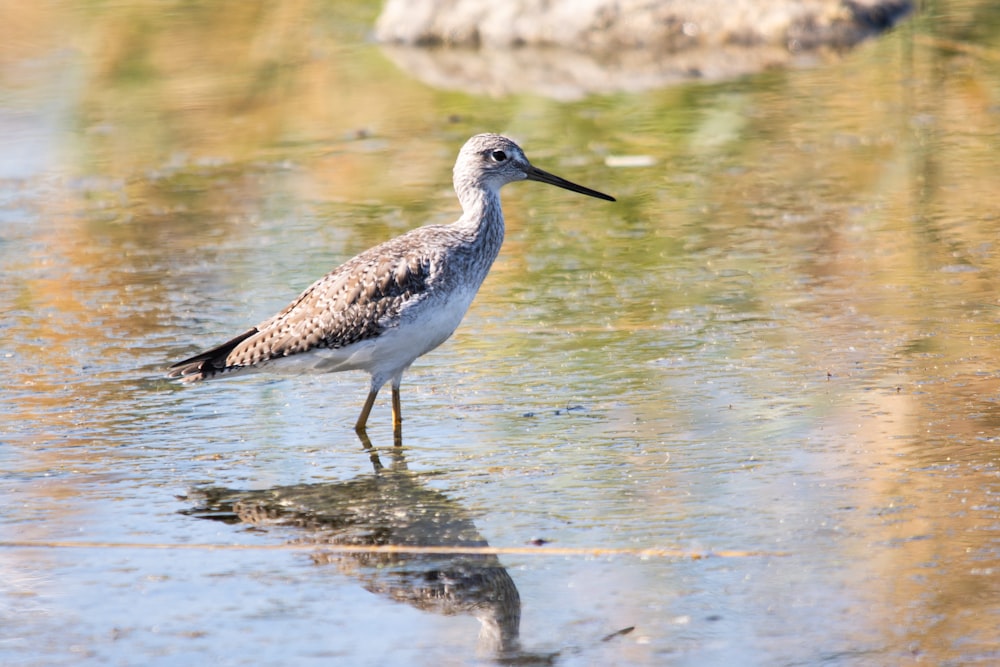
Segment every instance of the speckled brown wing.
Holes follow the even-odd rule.
[[[168,377],[194,381],[246,369],[277,358],[290,356],[319,348],[336,349],[379,336],[396,317],[407,303],[422,296],[427,289],[432,269],[432,258],[421,253],[398,237],[354,258],[315,282],[284,310],[268,320],[221,345],[171,366]]]

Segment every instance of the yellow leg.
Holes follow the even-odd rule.
[[[361,436],[366,436],[366,424],[378,393],[378,389],[374,389],[369,392],[361,413],[355,426],[355,431]]]
[[[400,392],[399,387],[394,385],[392,388],[392,416],[394,429],[400,428],[402,423]]]
[[[392,388],[392,409],[393,427],[394,443],[397,447],[402,445],[402,426],[401,405],[399,385],[393,383]]]

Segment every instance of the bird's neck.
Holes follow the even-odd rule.
[[[463,209],[463,216],[455,223],[472,236],[474,244],[480,248],[482,253],[490,256],[490,262],[498,254],[503,241],[505,228],[499,193],[488,189],[471,189],[458,193]]]

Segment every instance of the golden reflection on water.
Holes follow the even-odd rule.
[[[719,510],[698,493],[721,474],[819,475],[837,487],[842,508],[821,508],[837,526],[837,577],[864,606],[841,630],[863,645],[874,635],[888,660],[919,658],[931,664],[995,654],[1000,516],[997,437],[1000,374],[996,178],[999,89],[992,48],[954,48],[980,20],[985,4],[957,3],[944,23],[920,16],[883,39],[811,69],[772,71],[738,82],[686,86],[565,103],[530,97],[493,99],[434,89],[406,78],[364,37],[377,8],[373,2],[345,7],[306,2],[262,4],[226,2],[174,7],[11,3],[0,18],[16,37],[0,47],[4,131],[14,136],[1,181],[2,274],[5,442],[15,446],[17,471],[62,471],[67,478],[38,481],[26,492],[61,519],[16,526],[40,538],[85,518],[67,499],[90,493],[95,476],[70,474],[77,465],[95,475],[116,470],[144,428],[169,442],[171,411],[196,399],[156,385],[159,368],[199,343],[267,314],[252,299],[278,307],[336,261],[414,225],[451,219],[457,210],[448,183],[454,153],[467,135],[486,129],[514,133],[538,165],[620,197],[612,212],[527,184],[504,190],[509,232],[502,257],[455,341],[424,363],[423,385],[463,381],[480,393],[452,397],[474,409],[453,427],[492,433],[483,450],[563,439],[572,422],[582,461],[622,462],[643,485],[620,530],[635,534],[682,514],[698,519]],[[591,469],[558,468],[561,494],[589,484],[615,492],[615,473],[597,464]],[[585,402],[589,421],[512,420],[510,412],[545,411]],[[616,156],[642,156],[636,168],[613,168],[601,163]],[[637,442],[643,449],[591,451],[618,438]],[[820,561],[819,548],[805,541],[783,546]],[[811,457],[808,472],[789,463],[801,449]],[[510,457],[493,463],[500,472],[528,464]],[[760,499],[723,506],[734,515]],[[426,389],[419,399],[446,404]],[[523,422],[538,430],[525,443]]]

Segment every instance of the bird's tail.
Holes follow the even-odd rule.
[[[258,333],[258,329],[253,328],[219,346],[213,348],[194,356],[176,363],[169,367],[167,377],[171,379],[180,379],[185,382],[193,382],[210,379],[220,374],[237,370],[239,366],[230,366],[227,362],[228,356],[238,345],[248,338]]]

